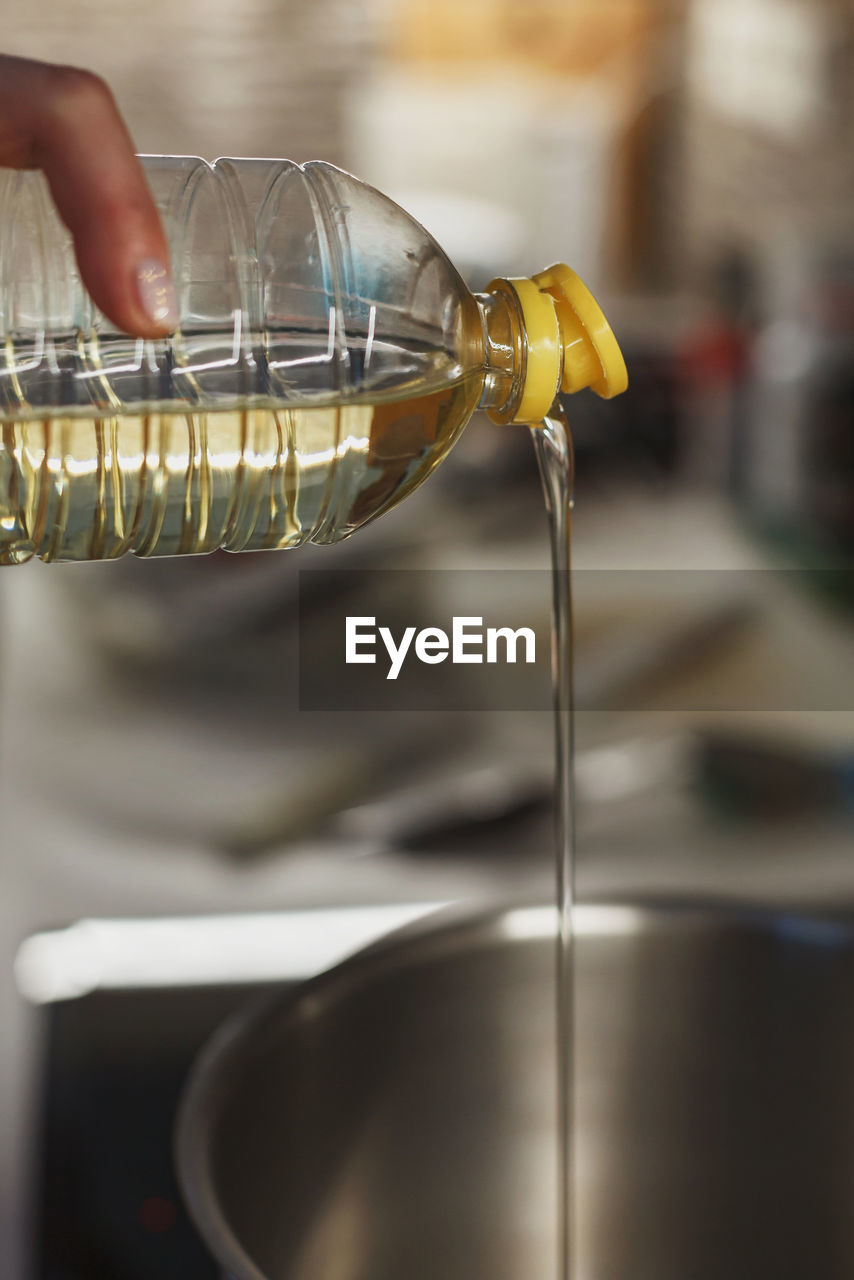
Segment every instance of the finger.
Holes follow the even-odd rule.
[[[161,337],[176,327],[177,319],[165,233],[133,145],[108,86],[96,76],[85,71],[0,55],[0,167],[44,169],[59,214],[71,232],[81,276],[96,305],[120,329],[144,337]]]

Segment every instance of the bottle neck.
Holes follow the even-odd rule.
[[[582,281],[565,264],[556,264],[530,278],[495,278],[483,294],[473,295],[481,324],[471,330],[480,346],[476,359],[483,370],[483,389],[479,405],[495,421],[535,425],[545,420],[559,392],[572,393],[588,387],[607,399],[625,390],[627,379],[624,359],[602,312]]]
[[[478,308],[482,331],[482,359],[485,372],[483,389],[478,407],[488,411],[495,421],[512,421],[521,401],[525,380],[527,360],[527,345],[522,310],[514,293],[510,289],[474,295]]]

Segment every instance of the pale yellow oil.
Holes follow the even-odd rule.
[[[569,425],[558,404],[533,434],[542,479],[551,535],[552,581],[552,675],[555,722],[556,769],[556,815],[557,975],[556,990],[558,1177],[558,1280],[575,1280],[577,1214],[574,1153],[575,1125],[574,905],[576,856],[574,763],[575,741],[571,559],[571,531],[574,477],[573,445]]]
[[[0,423],[0,564],[20,563],[36,555],[44,561],[109,559],[131,552],[144,557],[295,547],[307,541],[335,542],[390,508],[426,477],[446,454],[477,405],[480,380],[471,378],[400,400],[285,409],[247,408],[205,413],[151,413],[110,417],[63,416]]]

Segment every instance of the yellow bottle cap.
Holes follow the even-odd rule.
[[[628,383],[626,366],[617,341],[597,302],[577,274],[564,264],[555,264],[530,278],[494,280],[488,287],[489,291],[511,289],[516,296],[522,313],[526,342],[526,366],[521,400],[512,418],[515,423],[530,424],[539,422],[546,416],[559,390],[574,393],[588,386],[602,398],[611,398],[626,390]]]

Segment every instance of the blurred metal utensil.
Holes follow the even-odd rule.
[[[555,1274],[555,1209],[554,908],[501,912],[458,924],[419,926],[223,1028],[196,1067],[180,1118],[178,1148],[183,1184],[194,1218],[219,1262],[235,1280],[297,1280],[334,1275],[337,1280],[429,1280],[488,1275],[493,1280],[523,1280]],[[578,1275],[614,1280],[781,1280],[854,1275],[854,1160],[850,1135],[850,1059],[854,1033],[854,921],[748,911],[735,907],[626,904],[581,905],[576,915]]]

